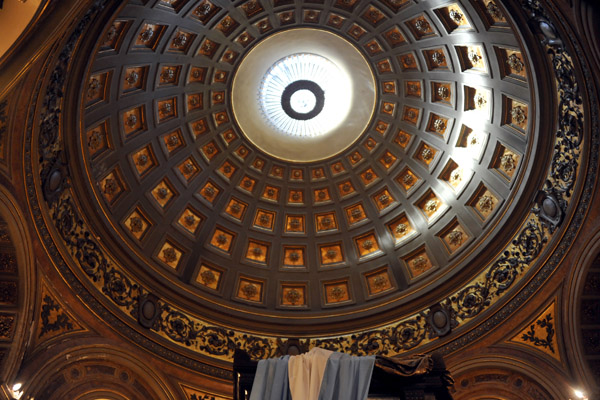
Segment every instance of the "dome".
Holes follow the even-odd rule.
[[[489,10],[453,5],[419,11],[410,5],[338,3],[330,11],[316,5],[303,5],[300,11],[274,5],[275,20],[268,7],[252,2],[234,11],[206,1],[193,7],[160,2],[156,6],[128,4],[112,16],[90,59],[80,100],[78,145],[73,146],[73,167],[83,175],[76,188],[91,228],[111,232],[103,247],[114,266],[133,282],[139,279],[161,290],[166,300],[217,323],[242,329],[250,324],[258,332],[330,335],[374,323],[384,324],[418,311],[426,298],[442,299],[489,268],[489,250],[509,244],[514,233],[515,210],[533,194],[524,188],[539,185],[540,175],[526,167],[537,161],[536,105],[530,84],[534,72],[517,34],[503,15],[490,15]],[[284,110],[284,91],[295,82],[310,82],[324,93],[324,109],[308,120]],[[480,32],[493,22],[503,27],[501,45],[485,42]],[[314,134],[298,134],[290,124],[329,123]],[[285,116],[288,125],[277,126],[276,111]],[[311,69],[325,78],[313,78],[300,69]],[[276,75],[287,68],[297,75]],[[266,101],[278,108],[272,115]],[[339,91],[344,99],[330,101]],[[154,16],[150,23],[143,9]]]
[[[88,311],[154,356],[223,378],[237,347],[258,359],[278,355],[286,339],[360,355],[376,353],[390,355],[439,349],[449,353],[496,329],[551,274],[563,244],[574,241],[567,229],[579,229],[575,208],[582,206],[584,155],[578,89],[568,78],[574,69],[542,22],[544,41],[532,33],[514,4],[487,0],[446,2],[328,0],[294,1],[135,0],[94,7],[61,51],[47,74],[48,89],[40,103],[40,129],[25,137],[27,194],[43,250]]]

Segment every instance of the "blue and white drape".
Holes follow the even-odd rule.
[[[357,357],[318,348],[313,348],[310,352],[297,356],[286,356],[278,358],[259,361],[258,366],[251,393],[250,400],[363,400],[367,399],[371,377],[375,361],[375,356]]]

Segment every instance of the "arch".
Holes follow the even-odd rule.
[[[154,398],[168,400],[173,400],[177,398],[173,390],[163,377],[143,360],[131,352],[113,345],[105,344],[101,346],[85,344],[67,349],[57,354],[35,370],[22,389],[27,396],[38,398],[43,393],[48,400],[67,398],[81,400],[96,399],[100,398],[114,400],[142,400],[148,398]]]
[[[33,316],[33,311],[35,303],[35,294],[36,270],[31,237],[26,222],[26,218],[14,197],[6,187],[0,184],[0,216],[7,224],[8,232],[15,250],[18,280],[17,287],[17,316],[13,336],[13,341],[3,366],[0,370],[0,382],[4,382],[5,390],[12,384],[20,368],[31,333],[29,329]]]
[[[594,261],[600,257],[600,227],[588,237],[591,237],[580,252],[581,256],[577,260],[575,264],[569,272],[565,280],[564,298],[566,299],[562,310],[564,323],[563,328],[567,352],[571,369],[578,384],[584,387],[589,393],[600,392],[600,386],[589,367],[585,359],[584,349],[582,341],[581,330],[581,296],[590,270],[594,264]]]
[[[551,376],[533,363],[529,363],[504,355],[491,354],[482,356],[477,354],[467,358],[457,358],[447,360],[448,368],[455,380],[455,391],[453,395],[456,400],[490,399],[499,400],[518,398],[524,400],[543,398],[552,399],[558,399],[569,398],[567,385]]]

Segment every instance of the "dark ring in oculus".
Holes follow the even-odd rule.
[[[306,80],[298,80],[288,85],[284,90],[281,97],[281,105],[286,114],[291,118],[298,120],[309,120],[317,116],[322,110],[324,106],[325,95],[323,90],[319,85],[312,81]],[[308,90],[316,97],[316,103],[313,109],[307,113],[297,113],[291,106],[290,101],[293,94],[300,90]]]

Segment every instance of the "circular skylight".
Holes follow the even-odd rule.
[[[299,89],[293,93],[290,97],[290,105],[293,110],[298,113],[307,114],[314,110],[317,103],[317,98],[315,94],[311,91],[307,89]]]
[[[326,134],[337,127],[346,117],[349,111],[351,102],[351,83],[349,77],[331,61],[324,57],[309,53],[296,53],[283,58],[274,63],[264,76],[259,89],[259,98],[263,117],[281,133],[292,136],[301,137],[314,137]]]
[[[358,139],[368,127],[375,109],[377,94],[373,71],[359,49],[340,36],[328,31],[310,28],[297,28],[275,33],[254,46],[244,57],[234,75],[231,91],[231,104],[235,120],[244,136],[262,151],[280,159],[297,162],[311,162],[324,159],[340,153]]]

